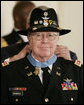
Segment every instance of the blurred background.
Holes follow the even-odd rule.
[[[77,55],[80,61],[83,63],[83,1],[32,1],[36,6],[40,6],[42,5],[47,6],[51,8],[54,8],[56,11],[58,15],[59,21],[59,26],[66,29],[71,29],[71,32],[70,33],[63,36],[60,36],[59,44],[67,46],[68,48],[74,52],[76,52]],[[14,24],[13,21],[12,12],[14,5],[19,1],[1,1],[1,36],[4,36],[10,33],[13,28]]]

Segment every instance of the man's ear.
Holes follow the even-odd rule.
[[[27,22],[26,27],[27,30],[29,28],[29,24]]]

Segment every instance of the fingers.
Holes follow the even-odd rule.
[[[60,45],[61,46],[57,46],[55,53],[57,54],[62,53],[68,53],[69,51],[68,47]]]
[[[59,45],[57,45],[56,50],[57,51],[69,50],[67,46]]]
[[[19,52],[22,53],[26,53],[24,54],[30,53],[31,49],[29,45],[27,45]]]
[[[30,53],[31,52],[31,48],[29,44],[27,47],[27,53]]]
[[[63,57],[64,59],[71,60],[70,53],[68,47],[61,45],[57,45],[57,47],[55,53],[58,57]]]
[[[11,62],[21,59],[25,57],[28,52],[29,54],[30,50],[31,50],[29,45],[26,45],[18,54],[13,56],[13,57],[10,58],[10,62]]]

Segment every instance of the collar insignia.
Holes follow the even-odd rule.
[[[25,69],[28,69],[29,67],[30,66],[26,66]]]
[[[57,72],[56,71],[56,75],[61,76],[61,73]]]
[[[34,73],[31,72],[26,75],[29,76],[30,76]]]
[[[34,73],[36,75],[40,74],[39,73],[40,68],[38,67],[36,67]]]

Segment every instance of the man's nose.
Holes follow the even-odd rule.
[[[44,42],[47,42],[49,40],[47,35],[43,35],[42,38],[43,43]]]

